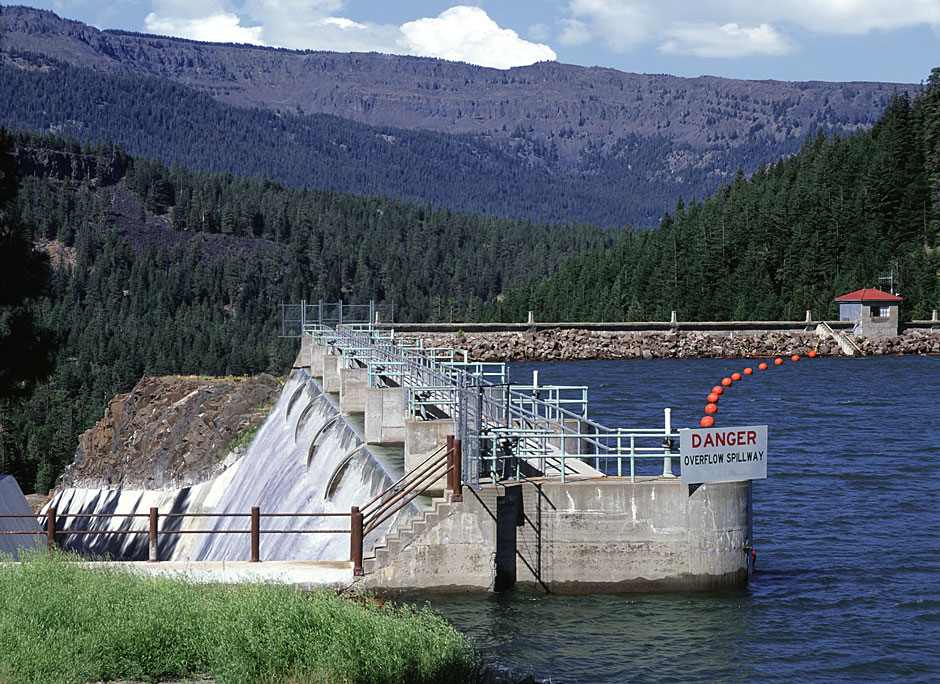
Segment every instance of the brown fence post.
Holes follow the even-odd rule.
[[[256,506],[251,508],[251,524],[250,528],[251,546],[251,557],[250,562],[260,562],[260,508]]]
[[[463,502],[462,491],[462,463],[461,440],[455,439],[453,445],[453,450],[452,461],[453,469],[451,473],[453,480],[453,487],[451,488],[452,496],[452,502]]]
[[[51,556],[54,552],[55,548],[56,526],[56,507],[50,507],[47,511],[47,524],[46,528],[47,540],[47,546]]]
[[[452,495],[456,493],[456,481],[454,478],[455,468],[453,468],[454,460],[454,447],[455,439],[453,435],[446,435],[446,466],[448,469],[446,476],[446,489],[451,492]]]
[[[363,516],[357,506],[351,506],[350,529],[350,559],[354,567],[354,576],[363,576]]]
[[[150,508],[149,523],[149,562],[155,563],[159,562],[158,549],[158,510],[155,506]]]

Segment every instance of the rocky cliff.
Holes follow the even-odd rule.
[[[282,386],[273,376],[264,374],[245,379],[219,379],[189,376],[143,377],[130,393],[119,395],[110,401],[104,417],[94,427],[82,434],[74,462],[63,474],[62,483],[64,487],[114,489],[159,489],[188,486],[206,480],[222,471],[238,457],[242,441],[246,442],[264,419],[277,398]]]

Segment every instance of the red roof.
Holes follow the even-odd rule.
[[[863,301],[885,301],[900,302],[904,298],[873,288],[863,288],[854,292],[834,298],[837,302],[842,301],[846,302]]]

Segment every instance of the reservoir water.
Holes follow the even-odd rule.
[[[790,359],[736,382],[720,399],[716,426],[768,424],[768,479],[755,482],[754,500],[756,567],[747,589],[684,594],[557,596],[515,591],[481,597],[411,596],[409,601],[427,601],[476,642],[487,661],[508,669],[514,678],[530,672],[536,680],[556,683],[645,682],[937,682],[940,677],[940,356]],[[662,425],[664,406],[672,407],[673,428],[697,427],[710,389],[728,375],[760,361],[705,359],[697,360],[642,360],[512,364],[513,381],[530,382],[532,370],[538,370],[540,384],[589,385],[591,418],[610,427],[652,427]]]

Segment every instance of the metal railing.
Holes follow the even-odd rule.
[[[444,445],[427,456],[421,464],[385,489],[362,507],[352,506],[349,513],[261,513],[260,507],[252,507],[250,513],[160,513],[157,507],[151,507],[149,513],[111,514],[57,514],[56,507],[50,507],[45,513],[0,515],[0,522],[5,519],[45,519],[41,530],[0,530],[0,535],[45,535],[50,554],[57,548],[57,540],[70,535],[149,535],[149,562],[159,562],[159,536],[185,534],[249,534],[250,562],[260,562],[260,537],[266,534],[350,534],[350,561],[355,575],[363,575],[363,544],[364,538],[413,502],[418,497],[434,489],[443,478],[442,489],[450,492],[450,500],[456,502],[462,501],[461,461],[461,441],[449,434]],[[187,518],[250,518],[249,529],[220,530],[204,529],[192,530],[160,529],[159,524],[161,520]],[[349,518],[349,527],[341,529],[261,529],[261,518]],[[131,519],[148,518],[148,529],[67,529],[58,526],[61,521],[69,519],[115,519]]]
[[[417,466],[367,503],[362,509],[354,508],[357,517],[353,517],[351,541],[355,574],[362,575],[362,541],[366,534],[372,532],[434,486],[441,478],[445,478],[444,489],[450,492],[451,501],[457,502],[462,501],[461,462],[461,442],[449,434],[445,444],[430,454]]]
[[[299,304],[281,303],[281,337],[301,338],[308,324],[336,326],[350,325],[359,325],[371,327],[380,320],[389,323],[394,322],[394,303],[381,304],[371,301],[367,304],[355,304],[343,303],[342,299],[337,302],[326,302],[319,300],[316,304],[302,299]]]
[[[541,473],[556,471],[563,483],[574,473],[565,463],[572,459],[588,463],[607,476],[627,477],[635,483],[637,474],[636,459],[664,459],[664,440],[679,438],[678,433],[669,433],[662,430],[617,430],[608,432],[560,433],[543,430],[529,430],[494,428],[481,435],[482,447],[483,476],[491,475],[495,481],[510,479],[518,481],[526,476],[525,464],[535,461]]]
[[[611,429],[588,418],[587,387],[539,385],[513,385],[493,380],[506,378],[505,365],[453,361],[453,351],[422,347],[420,340],[413,346],[402,346],[392,335],[380,336],[367,327],[307,325],[313,340],[367,368],[369,387],[401,387],[406,394],[406,411],[412,420],[454,419],[458,438],[463,443],[462,481],[477,488],[482,476],[508,472],[500,463],[507,458],[523,459],[528,465],[538,463],[544,476],[558,475],[565,482],[570,475],[586,472],[575,461],[598,465],[595,474],[624,476],[627,467],[635,479],[638,460],[659,456],[664,458],[663,476],[671,476],[670,457],[677,434],[671,432],[667,419],[664,429],[644,430]],[[517,467],[510,476],[519,477],[533,468]]]
[[[355,519],[355,507],[348,513],[261,513],[259,507],[252,507],[250,513],[160,513],[157,507],[151,507],[148,513],[111,514],[81,513],[57,514],[56,507],[50,507],[45,513],[25,514],[2,514],[0,519],[45,519],[40,530],[0,530],[0,535],[44,535],[50,553],[55,550],[59,537],[73,536],[149,535],[149,562],[160,562],[158,540],[160,536],[191,534],[249,534],[250,562],[260,562],[260,538],[262,534],[350,534],[353,530],[353,525],[345,529],[261,529],[261,518],[314,518],[335,517]],[[250,518],[249,529],[220,530],[204,529],[183,530],[179,529],[159,529],[160,520],[186,519],[187,518]],[[59,526],[59,522],[71,519],[115,519],[146,518],[150,521],[147,529],[68,529]]]

